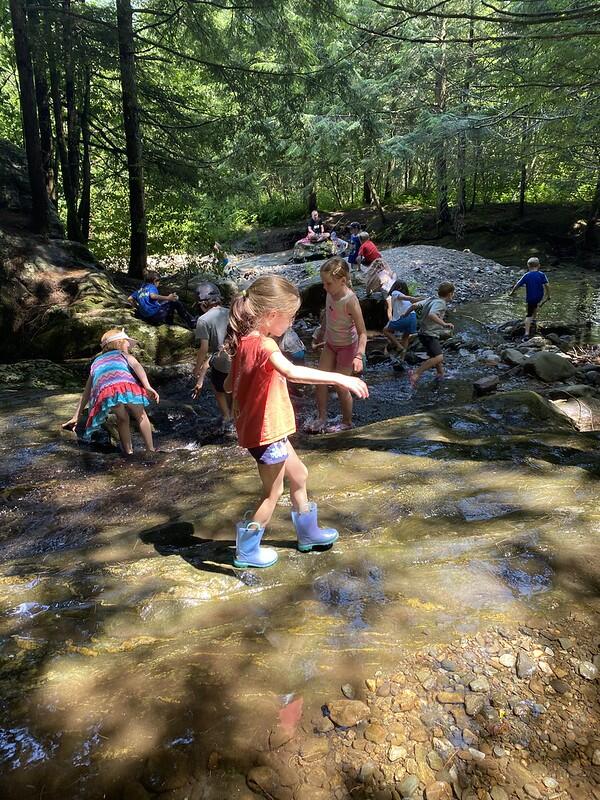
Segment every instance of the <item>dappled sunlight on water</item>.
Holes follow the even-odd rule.
[[[279,564],[264,572],[233,568],[234,523],[256,500],[257,482],[252,461],[233,445],[172,450],[157,464],[125,463],[115,454],[91,453],[56,431],[73,404],[74,396],[8,395],[0,420],[0,448],[5,459],[0,498],[0,638],[2,706],[0,765],[10,780],[10,796],[26,797],[28,785],[44,796],[100,797],[105,788],[141,771],[146,756],[165,746],[205,764],[210,750],[235,751],[241,766],[264,741],[285,696],[303,697],[306,709],[319,708],[331,686],[350,680],[356,685],[377,669],[393,669],[398,652],[429,642],[446,641],[489,622],[517,621],[574,608],[595,608],[599,593],[597,539],[600,529],[597,501],[600,466],[597,434],[578,434],[544,400],[524,391],[464,407],[422,413],[358,429],[337,437],[317,437],[304,444],[312,497],[318,502],[321,522],[338,527],[341,537],[328,552],[301,554],[295,550],[288,497],[283,497],[265,540],[279,551]]]

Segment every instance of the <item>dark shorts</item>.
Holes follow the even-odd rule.
[[[287,437],[275,442],[261,446],[252,448],[248,448],[250,453],[255,459],[257,463],[269,465],[281,463],[288,459]]]
[[[527,311],[527,316],[530,317],[534,315],[537,312],[539,304],[541,301],[541,299],[534,302],[526,301]]]
[[[225,373],[212,367],[210,369],[210,379],[213,386],[216,392],[221,393],[225,393],[224,387],[224,383],[229,373]]]
[[[442,354],[442,349],[440,341],[437,337],[419,333],[419,339],[423,346],[427,354],[431,359]]]

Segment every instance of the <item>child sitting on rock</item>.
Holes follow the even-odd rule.
[[[532,257],[527,262],[528,272],[517,281],[509,293],[509,296],[513,296],[517,288],[525,285],[526,295],[526,316],[524,326],[525,330],[524,341],[530,338],[531,327],[535,324],[537,312],[542,305],[550,299],[550,294],[548,286],[548,280],[544,272],[540,271],[540,262],[538,258]]]
[[[171,325],[174,321],[174,316],[176,312],[186,327],[193,329],[195,321],[179,299],[177,294],[161,295],[159,291],[160,278],[157,272],[150,271],[145,273],[145,280],[141,287],[129,296],[128,301],[135,306],[137,317],[153,325],[167,324]]]
[[[130,415],[134,418],[139,427],[147,452],[153,452],[154,448],[151,424],[145,411],[149,404],[148,395],[158,404],[160,396],[150,385],[145,371],[142,366],[129,352],[130,346],[135,343],[122,329],[109,329],[101,338],[101,353],[93,361],[85,388],[72,418],[61,427],[67,430],[74,430],[85,408],[90,407],[83,437],[86,441],[90,441],[94,433],[100,429],[110,413],[115,413],[122,452],[126,455],[132,455],[133,449],[130,428]]]

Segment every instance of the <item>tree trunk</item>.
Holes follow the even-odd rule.
[[[474,210],[476,203],[478,183],[478,174],[481,151],[481,145],[478,141],[475,147],[475,153],[472,184],[471,201],[469,208],[470,212]]]
[[[370,205],[372,201],[371,188],[369,177],[367,174],[364,174],[363,179],[363,202],[368,205]]]
[[[381,201],[377,192],[373,184],[372,185],[369,181],[365,181],[365,186],[368,190],[373,202],[378,210],[380,218],[382,225],[387,225],[387,220]]]
[[[65,139],[62,111],[62,100],[56,63],[54,45],[49,24],[46,25],[46,33],[47,56],[50,79],[50,87],[55,124],[55,135],[61,170],[62,186],[67,212],[67,235],[69,239],[82,242],[82,235],[79,225],[77,210],[76,196],[72,186],[67,147]]]
[[[520,175],[518,216],[523,217],[525,213],[525,208],[527,184],[527,172],[526,149],[526,139],[527,135],[526,128],[526,122],[523,120],[523,128],[521,140],[521,152]]]
[[[73,61],[73,37],[78,33],[74,31],[70,0],[63,0],[63,53],[65,84],[65,90],[68,164],[71,185],[76,203],[80,190],[79,157],[79,144],[80,134],[76,99],[75,78],[75,71]]]
[[[137,97],[136,72],[133,33],[132,11],[130,0],[116,0],[120,69],[129,184],[129,199],[131,228],[130,239],[130,255],[128,275],[141,279],[147,264],[147,233],[145,209],[144,180],[142,158],[142,144],[139,119],[139,109]]]
[[[46,65],[45,50],[40,29],[39,13],[36,4],[31,4],[28,9],[28,17],[32,43],[32,55],[40,138],[42,161],[48,197],[54,202],[56,195],[54,164],[54,155],[51,123],[49,90],[46,75]]]
[[[391,174],[394,166],[394,162],[390,159],[387,163],[385,178],[384,188],[383,193],[383,202],[388,204],[391,199],[392,194],[391,183]]]
[[[90,198],[91,188],[90,140],[89,116],[90,110],[90,88],[91,78],[89,65],[86,65],[85,70],[83,104],[81,114],[80,125],[82,134],[83,154],[81,194],[78,212],[78,216],[81,228],[82,238],[85,243],[89,242],[90,228],[90,222],[91,202]]]
[[[465,121],[458,137],[457,168],[458,177],[456,206],[454,224],[455,235],[457,242],[462,242],[464,238],[465,220],[467,203],[466,172],[466,158],[467,144],[466,121],[469,113],[470,91],[470,84],[474,63],[474,20],[471,18],[469,29],[469,50],[465,67],[465,76],[461,92],[461,115]],[[474,2],[471,0],[470,10],[472,16],[474,12]]]
[[[436,178],[437,212],[436,225],[438,234],[445,232],[451,223],[451,215],[448,200],[448,177],[446,151],[446,141],[438,133],[435,145],[435,162]],[[435,90],[435,102],[437,113],[441,115],[445,112],[448,92],[446,56],[446,19],[441,22],[439,51],[437,59]]]
[[[35,231],[46,235],[48,228],[48,198],[42,156],[31,53],[28,37],[24,0],[9,0],[10,9],[19,82],[19,96],[23,126],[23,133],[27,158],[29,179],[32,199],[32,224]]]

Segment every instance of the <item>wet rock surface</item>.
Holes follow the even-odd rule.
[[[342,536],[330,552],[305,556],[295,551],[287,497],[277,510],[268,541],[281,554],[277,568],[260,573],[232,568],[233,525],[257,494],[254,466],[232,442],[184,449],[173,434],[162,439],[162,460],[124,463],[117,454],[92,453],[56,431],[76,396],[25,390],[4,395],[0,427],[2,448],[0,614],[0,683],[5,701],[0,753],[3,759],[2,795],[10,798],[38,794],[92,798],[126,790],[128,797],[269,797],[311,798],[400,797],[460,789],[465,798],[498,787],[521,800],[526,784],[550,798],[549,778],[573,800],[595,789],[593,755],[600,747],[589,719],[595,712],[597,637],[594,629],[598,455],[596,434],[579,434],[552,403],[530,392],[499,393],[467,406],[429,411],[300,444],[324,522],[338,526]],[[516,676],[520,652],[537,668],[531,676]],[[562,615],[577,606],[578,616],[563,623]],[[532,611],[552,621],[541,626]]]

